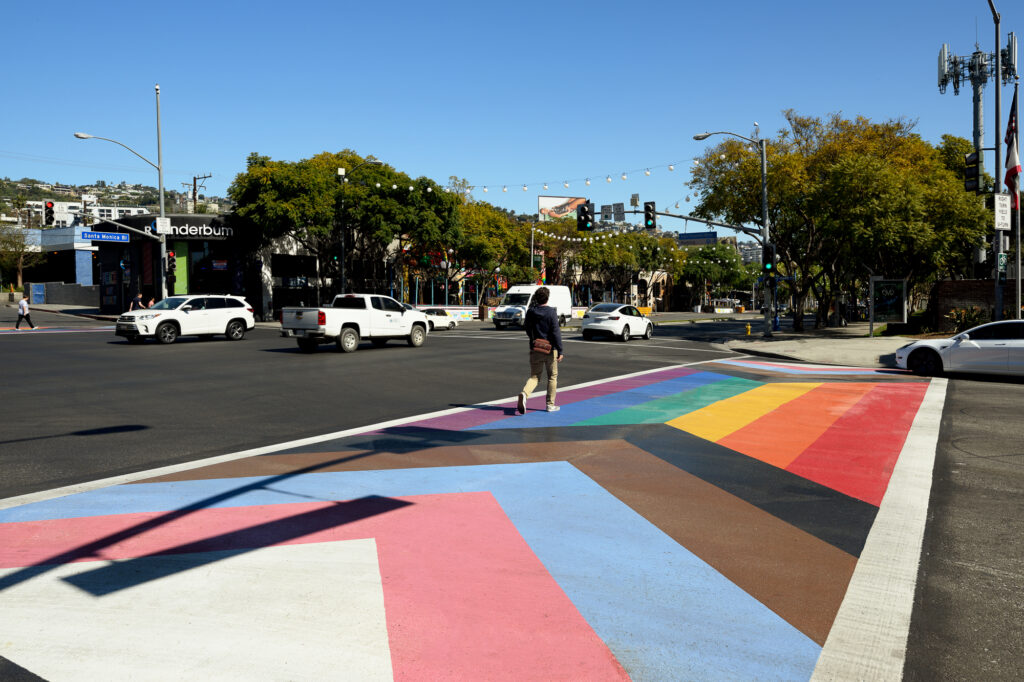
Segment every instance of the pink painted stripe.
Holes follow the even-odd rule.
[[[790,472],[821,484],[850,496],[878,506],[884,495],[895,464],[928,386],[922,383],[907,383],[879,384],[848,410],[826,431],[785,469]]]
[[[252,549],[267,546],[374,538],[378,549],[394,675],[397,680],[448,679],[557,679],[624,680],[628,675],[541,563],[489,492],[402,497],[398,498],[209,509],[175,517],[173,513],[147,513],[0,524],[0,562],[4,567],[41,566],[28,570],[25,580],[33,577],[49,563],[125,559],[162,554]],[[107,566],[97,563],[98,573]]]
[[[562,406],[693,374],[698,370],[683,368],[674,368],[667,370],[580,388],[559,392],[558,401]],[[444,430],[461,430],[492,423],[515,416],[512,412],[516,405],[515,400],[507,402],[475,409],[471,408],[456,413],[412,423],[402,426]],[[538,395],[528,400],[528,406],[535,409],[544,409],[546,398],[542,395]],[[543,390],[545,384],[542,380],[539,390]]]

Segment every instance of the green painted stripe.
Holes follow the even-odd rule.
[[[722,400],[727,399],[763,385],[761,382],[740,378],[731,378],[701,386],[674,395],[661,398],[579,422],[574,425],[602,425],[664,423]]]

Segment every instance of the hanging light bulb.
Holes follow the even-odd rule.
[[[565,188],[569,188],[569,183],[568,181],[564,181],[563,183]]]
[[[546,190],[548,190],[548,184],[545,182],[543,185],[543,189]]]
[[[483,188],[483,192],[486,193],[488,192],[488,190],[487,186],[484,186]]]
[[[700,165],[700,161],[698,159],[694,159],[693,161],[693,165],[698,166]]]
[[[606,182],[611,183],[612,181],[612,180],[609,174],[606,178]]]
[[[410,185],[409,187],[409,191],[414,191],[414,187]]]
[[[528,190],[527,185],[524,184],[522,187],[522,189],[525,193]]]
[[[651,173],[650,169],[646,169],[645,171],[645,175],[649,177]],[[671,170],[672,168],[670,165],[669,169]]]
[[[588,187],[591,183],[591,182],[589,178],[588,177],[585,181],[585,183]]]
[[[627,175],[624,171],[621,176],[622,181],[627,179]]]
[[[506,192],[507,192],[507,186],[503,186],[503,190],[501,191]]]
[[[675,208],[678,209],[680,208],[680,203],[677,201],[675,204]]]
[[[393,184],[392,187],[393,190],[397,190],[397,184]]]
[[[690,201],[690,197],[688,194],[685,198],[685,201],[688,202]]]
[[[668,170],[670,171],[674,171],[675,167],[674,164],[669,164],[668,166]]]
[[[381,186],[381,185],[378,181],[376,184],[376,188],[380,188]]]

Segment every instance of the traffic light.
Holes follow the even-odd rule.
[[[55,220],[54,207],[54,201],[46,201],[44,204],[44,224],[49,226],[54,224]]]
[[[766,244],[762,250],[762,271],[765,276],[772,276],[776,275],[776,267],[777,263],[776,252],[776,248],[774,244]]]
[[[167,251],[167,270],[172,273],[176,270],[177,266],[176,255],[174,251]]]
[[[594,227],[594,204],[588,201],[579,206],[577,210],[577,230],[582,231],[591,231]]]
[[[656,229],[656,211],[655,202],[644,202],[644,227],[648,229]]]
[[[965,155],[964,159],[965,163],[965,172],[964,187],[965,191],[972,191],[978,193],[981,191],[980,182],[980,153],[976,151]]]

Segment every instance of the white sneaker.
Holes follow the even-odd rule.
[[[546,407],[548,413],[549,412],[556,412],[560,410],[560,407],[556,405],[550,405]]]
[[[517,408],[516,410],[517,414],[521,415],[525,414],[526,408],[526,402],[527,398],[526,393],[522,392],[518,395],[517,404]]]

